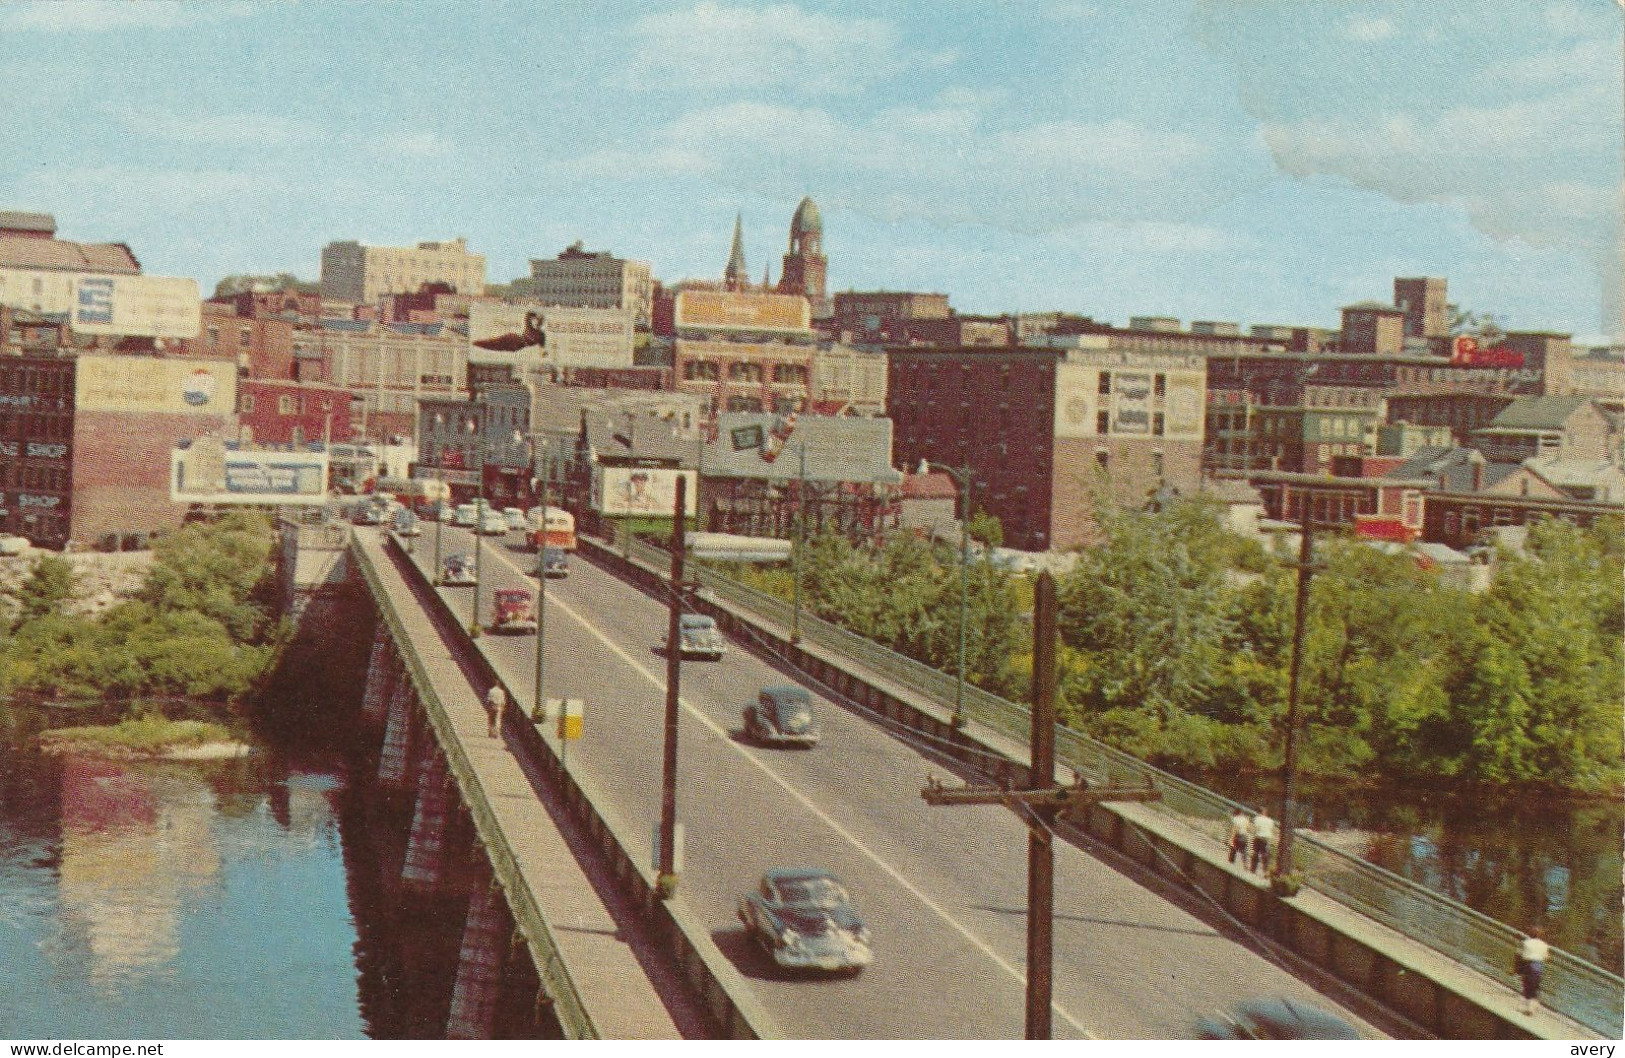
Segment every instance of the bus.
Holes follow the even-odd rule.
[[[577,550],[575,519],[568,511],[550,506],[545,509],[538,506],[530,509],[526,516],[530,527],[528,538],[531,546],[539,548],[544,546],[570,552]]]

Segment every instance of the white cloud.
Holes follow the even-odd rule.
[[[1194,135],[1142,126],[1122,119],[1096,123],[1066,121],[997,128],[966,96],[948,95],[935,104],[894,107],[849,120],[821,108],[742,102],[694,110],[658,129],[644,149],[598,151],[550,167],[555,177],[598,179],[694,176],[767,194],[797,196],[807,187],[820,188],[821,204],[849,206],[884,219],[919,218],[948,223],[983,223],[1025,231],[1051,230],[1094,220],[1184,219],[1236,193],[1236,166],[1220,165],[1214,149]],[[1247,158],[1262,154],[1237,144]]]
[[[103,110],[136,135],[167,142],[225,146],[283,146],[308,142],[321,136],[321,129],[313,122],[272,115],[248,113],[210,115],[184,115],[163,109],[108,106]]]
[[[125,30],[170,29],[231,18],[252,16],[262,11],[265,5],[245,1],[200,3],[177,0],[25,0],[7,5],[0,14],[0,24],[11,30],[90,33]]]
[[[1343,23],[1342,31],[1347,38],[1366,43],[1372,43],[1386,39],[1395,35],[1397,30],[1393,22],[1385,17],[1367,17],[1355,16]]]
[[[952,52],[918,56],[904,47],[896,25],[877,18],[841,18],[803,10],[792,3],[755,8],[729,6],[716,0],[701,0],[693,8],[643,16],[631,27],[636,46],[629,67],[631,80],[640,87],[696,91],[721,89],[781,87],[816,95],[849,94],[915,65],[948,65],[956,59]]]

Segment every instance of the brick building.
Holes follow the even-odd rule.
[[[351,392],[331,387],[294,382],[243,378],[238,381],[238,439],[245,443],[262,446],[304,445],[315,442],[348,442],[351,438],[351,405],[354,398]]]
[[[1007,545],[1024,550],[1063,548],[1086,543],[1093,530],[1093,511],[1098,502],[1138,505],[1161,487],[1192,493],[1199,487],[1206,371],[1203,358],[1173,355],[1133,355],[1092,348],[893,348],[887,350],[890,360],[887,411],[896,428],[895,452],[899,465],[914,468],[923,460],[972,471],[973,511],[984,509],[1001,520]]]
[[[816,350],[816,334],[810,327],[810,305],[804,297],[790,295],[684,290],[677,294],[674,309],[674,363],[677,390],[698,395],[707,402],[707,415],[723,412],[770,412],[784,414],[805,409],[811,395],[812,364]]]
[[[579,240],[552,259],[534,259],[530,261],[531,275],[511,284],[516,291],[545,305],[627,310],[631,312],[638,327],[647,328],[651,325],[653,306],[653,284],[649,262],[618,258],[606,251],[585,251]]]

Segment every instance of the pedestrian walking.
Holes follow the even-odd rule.
[[[497,729],[504,711],[508,703],[507,695],[501,684],[493,684],[485,699],[485,705],[488,721],[488,737],[497,737]]]
[[[1531,1016],[1538,1012],[1540,1005],[1538,997],[1542,983],[1545,964],[1549,957],[1550,950],[1541,927],[1535,926],[1521,944],[1516,962],[1516,969],[1522,983],[1523,993],[1523,1014]]]
[[[1238,807],[1230,818],[1230,827],[1228,840],[1229,850],[1228,862],[1234,864],[1239,857],[1245,869],[1247,865],[1252,832],[1252,821],[1244,809]]]
[[[1251,820],[1251,863],[1250,868],[1254,873],[1259,872],[1262,865],[1265,874],[1269,872],[1270,841],[1276,836],[1277,824],[1262,808]]]

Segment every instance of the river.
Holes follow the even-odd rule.
[[[259,734],[252,755],[236,760],[179,763],[119,762],[78,755],[44,756],[35,747],[38,731],[80,719],[32,709],[0,707],[0,1013],[0,1038],[189,1038],[265,1039],[432,1038],[442,1035],[455,973],[462,907],[400,892],[398,826],[373,825],[390,807],[376,802],[364,777],[366,758],[347,749],[342,733]]]

